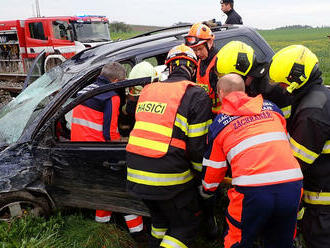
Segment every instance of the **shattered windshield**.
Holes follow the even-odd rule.
[[[77,22],[78,23],[74,23],[74,27],[76,34],[77,40],[81,42],[95,42],[110,41],[110,36],[108,23],[100,22],[85,23],[85,22],[81,23]]]
[[[29,122],[29,120],[34,120],[50,101],[56,92],[62,87],[66,80],[62,80],[63,72],[61,67],[56,67],[39,78],[28,87],[14,99],[0,110],[0,144],[10,144],[16,142]]]

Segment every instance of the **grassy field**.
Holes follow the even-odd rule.
[[[301,44],[307,47],[317,55],[320,64],[320,68],[323,73],[323,79],[326,84],[330,84],[330,39],[326,36],[330,36],[330,28],[314,28],[312,29],[290,29],[268,30],[263,30],[259,31],[259,32],[271,46],[275,52],[279,51],[280,49],[289,45],[296,44]]]
[[[77,248],[131,248],[135,247],[144,248],[148,245],[137,245],[127,232],[121,225],[109,224],[101,224],[94,222],[94,212],[78,210],[73,213],[56,213],[48,219],[27,217],[18,219],[10,223],[0,222],[0,248],[66,248],[70,247]],[[316,29],[295,29],[265,30],[259,31],[260,33],[273,48],[275,52],[284,47],[293,44],[303,44],[312,50],[318,57],[320,61],[320,67],[323,72],[323,77],[326,83],[330,85],[330,39],[326,37],[330,34],[330,28],[320,28]],[[197,239],[194,248],[219,248],[223,247],[221,238],[212,242],[200,235]],[[142,33],[141,29],[130,33],[112,33],[112,39],[126,39]],[[223,214],[217,216],[219,223],[223,223]]]
[[[3,248],[134,248],[138,246],[129,235],[127,231],[121,228],[117,225],[111,224],[96,223],[93,219],[92,215],[86,214],[86,210],[82,212],[78,210],[73,214],[61,215],[61,213],[56,213],[48,219],[38,217],[36,218],[29,217],[29,216],[17,219],[10,223],[0,222],[0,247]]]
[[[55,213],[49,218],[35,217],[27,216],[13,220],[12,223],[0,222],[0,247],[3,248],[148,248],[147,240],[137,243],[128,233],[123,220],[119,219],[120,215],[116,214],[114,223],[96,223],[94,220],[94,211],[86,210],[75,210],[72,214],[72,210],[68,213]],[[195,244],[191,248],[222,248],[222,239],[211,241],[207,240],[202,233],[197,238]]]
[[[119,40],[119,39],[123,40],[133,37],[142,33],[143,32],[134,31],[136,32],[122,33],[111,33],[111,39],[114,40]]]
[[[163,28],[164,27],[152,26],[134,25],[128,25],[130,26],[132,31],[127,33],[122,32],[118,33],[114,32],[111,32],[111,39],[114,40],[122,39],[122,40],[130,38],[140,34],[152,31]]]
[[[273,30],[260,30],[258,31],[265,39],[268,42],[275,52],[279,51],[280,49],[293,44],[301,44],[307,47],[314,52],[317,56],[320,64],[320,68],[323,73],[323,79],[326,84],[330,84],[330,39],[326,36],[330,36],[330,27],[326,28],[312,28],[306,29],[292,28]],[[138,25],[138,28],[134,28],[132,32],[128,33],[112,33],[111,35],[113,40],[120,39],[127,39],[142,33],[144,28]],[[153,28],[145,29],[146,33],[155,29]]]

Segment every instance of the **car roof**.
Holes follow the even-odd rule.
[[[44,113],[37,118],[36,122],[36,126],[31,125],[26,129],[37,130],[46,120],[48,115],[55,111],[58,105],[69,95],[71,91],[86,83],[90,79],[95,77],[99,72],[103,65],[112,61],[120,62],[131,61],[133,65],[145,59],[160,55],[165,55],[174,46],[184,42],[184,36],[188,33],[190,25],[182,27],[174,27],[159,31],[155,31],[126,40],[109,43],[84,50],[48,72],[47,75],[51,80],[56,73],[56,83],[59,84],[60,89],[50,104],[45,105]],[[229,26],[219,26],[211,29],[215,35],[215,42],[218,48],[230,41],[238,39],[253,44],[258,56],[263,60],[270,61],[274,53],[267,43],[256,31],[251,28],[240,25],[231,25]],[[34,133],[28,131],[20,137],[20,141],[28,140]],[[53,76],[50,75],[52,72]]]
[[[132,57],[155,50],[164,49],[168,51],[173,46],[180,44],[184,42],[184,36],[188,33],[190,25],[185,25],[183,26],[177,26],[146,33],[126,40],[122,40],[108,43],[85,50],[71,58],[69,61],[73,62],[73,64],[82,64],[82,60],[87,66],[89,63],[94,64],[103,60],[107,61],[110,57],[115,57],[116,62],[122,58]],[[273,51],[264,39],[252,28],[240,25],[229,25],[225,26],[218,26],[211,29],[215,35],[215,41],[224,39],[228,39],[228,41],[233,40],[237,37],[245,37],[243,41],[248,40],[247,43],[251,42],[260,48],[260,49],[264,54],[262,60],[270,61],[270,60],[274,53]]]

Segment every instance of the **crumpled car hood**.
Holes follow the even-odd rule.
[[[39,178],[39,173],[36,166],[33,165],[31,153],[29,145],[26,143],[22,144],[16,144],[7,148],[0,152],[0,193],[6,192],[22,190],[35,181]]]

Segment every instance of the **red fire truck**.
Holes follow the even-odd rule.
[[[46,58],[43,69],[47,70],[52,67],[62,62],[66,59],[71,57],[83,49],[110,41],[109,24],[108,19],[103,16],[63,16],[59,17],[49,17],[31,18],[24,20],[4,21],[0,21],[0,76],[25,76],[34,60],[40,52],[46,51]]]

